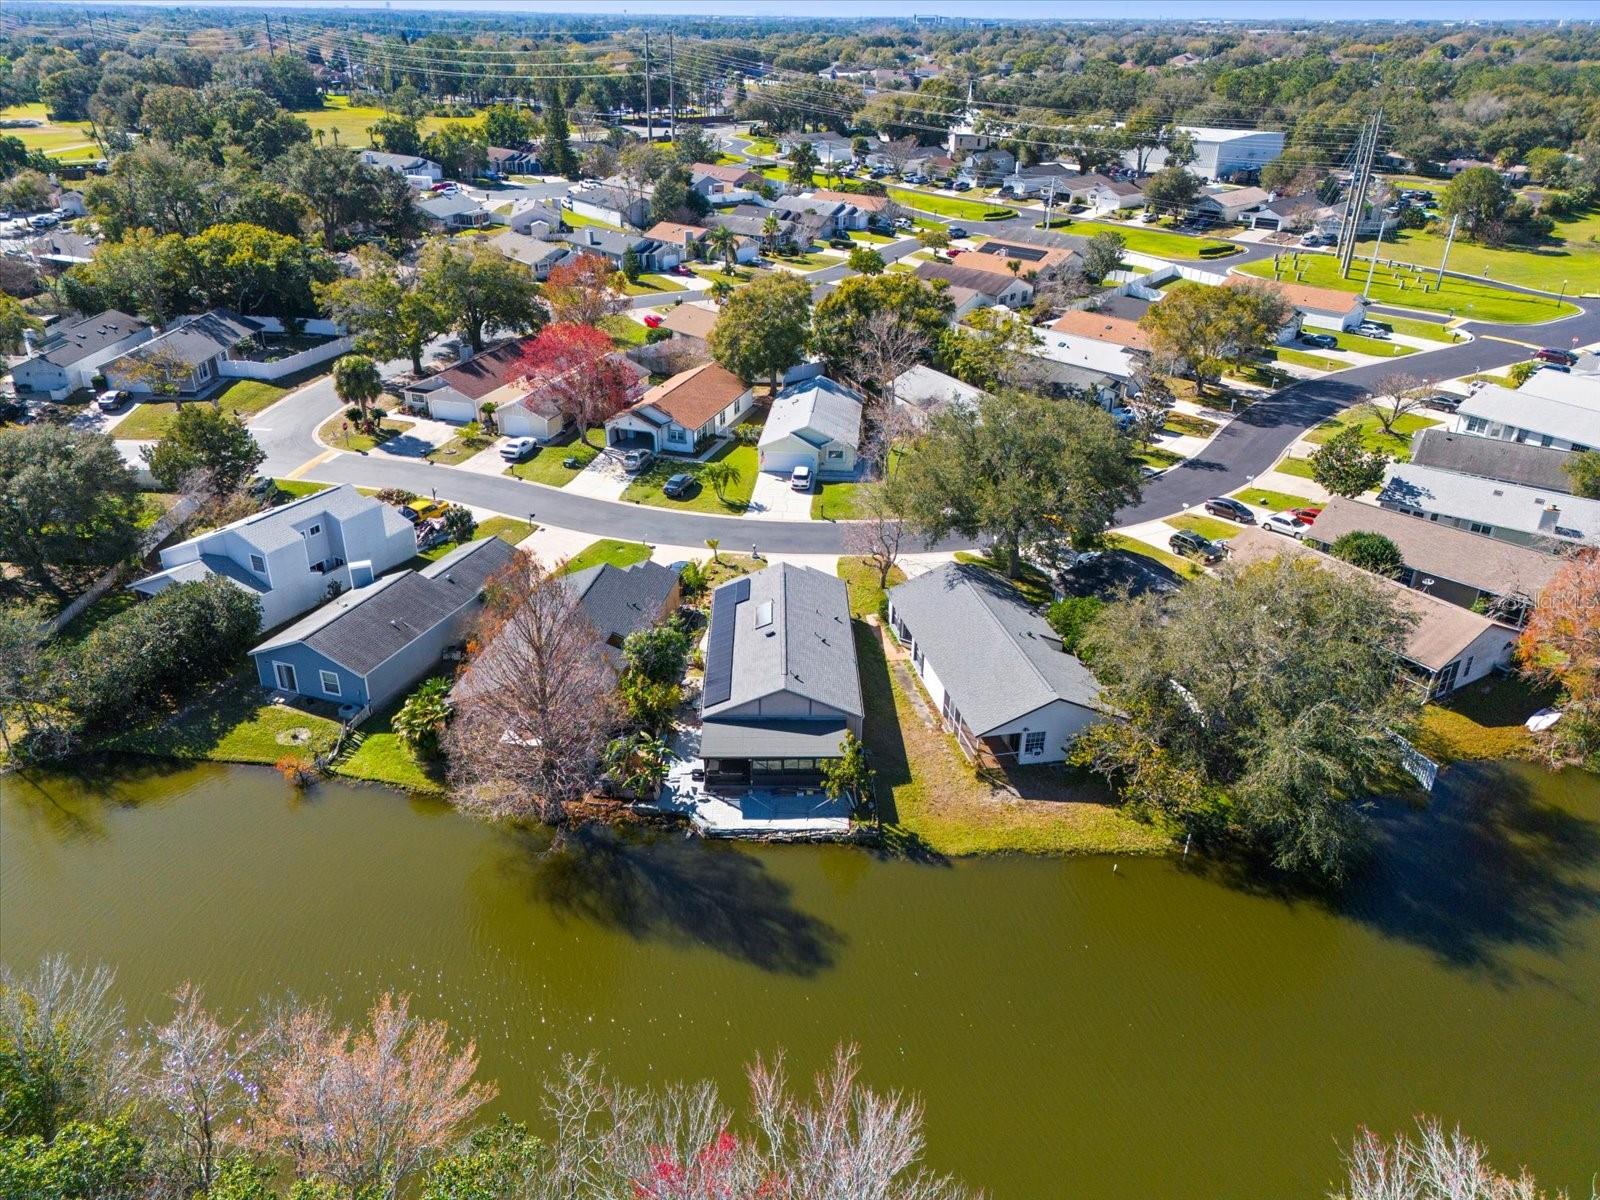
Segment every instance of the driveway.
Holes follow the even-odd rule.
[[[758,470],[749,505],[744,514],[745,519],[793,521],[809,521],[811,517],[812,492],[797,492],[791,488],[788,476]]]
[[[600,453],[588,465],[568,482],[563,490],[566,494],[612,501],[619,501],[631,478],[625,471],[620,457],[609,453]]]

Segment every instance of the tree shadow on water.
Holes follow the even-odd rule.
[[[553,845],[533,833],[520,839],[517,867],[535,898],[558,912],[623,932],[636,939],[698,945],[772,973],[810,977],[834,965],[845,938],[835,927],[796,908],[789,885],[770,874],[760,857],[741,849],[663,833],[622,833],[609,829],[591,829],[566,836]]]
[[[1583,811],[1559,797],[1558,788],[1595,788],[1588,777],[1554,776],[1485,763],[1456,766],[1444,774],[1428,805],[1382,804],[1377,813],[1374,856],[1337,906],[1338,911],[1385,934],[1421,946],[1450,964],[1488,971],[1506,984],[1535,977],[1507,958],[1517,948],[1555,955],[1573,947],[1575,924],[1600,912],[1600,810]]]

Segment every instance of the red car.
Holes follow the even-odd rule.
[[[1322,507],[1303,507],[1288,510],[1291,515],[1308,524],[1313,524],[1322,511]]]
[[[642,319],[644,325],[652,329],[659,327],[663,323],[663,318],[657,314],[651,313],[645,315]]]

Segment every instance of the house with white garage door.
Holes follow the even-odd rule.
[[[861,436],[863,401],[857,392],[826,377],[820,376],[786,387],[773,401],[758,444],[761,471],[787,475],[799,466],[809,467],[818,478],[849,476],[855,473]]]
[[[425,410],[432,419],[462,423],[479,419],[481,406],[490,393],[525,376],[527,372],[521,361],[523,350],[532,339],[524,338],[504,342],[434,375],[406,385],[402,394],[407,407],[419,411]]]

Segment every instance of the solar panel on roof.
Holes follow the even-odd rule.
[[[750,594],[750,580],[742,578],[714,591],[712,599],[712,611],[708,639],[703,690],[704,706],[709,708],[726,702],[731,696],[736,609],[738,604],[748,599]]]

